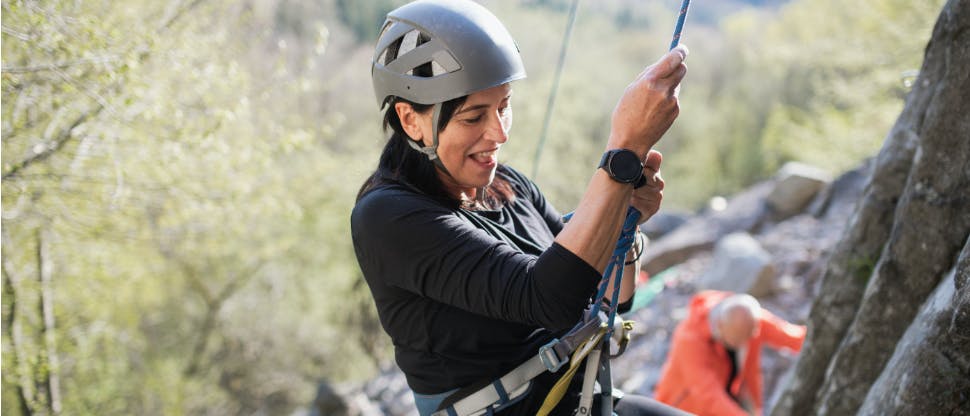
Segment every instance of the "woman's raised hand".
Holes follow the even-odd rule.
[[[679,113],[678,95],[680,83],[688,70],[684,62],[689,52],[685,45],[680,45],[661,57],[659,61],[643,70],[633,82],[629,84],[614,110],[612,117],[611,132],[607,149],[623,148],[631,150],[645,158],[648,152],[669,128]]]

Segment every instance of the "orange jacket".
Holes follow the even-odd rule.
[[[688,317],[680,323],[674,331],[672,344],[658,384],[655,391],[655,398],[659,401],[699,415],[749,415],[726,391],[731,369],[728,353],[720,342],[713,340],[708,317],[709,310],[731,293],[715,291],[702,291],[692,298]],[[759,328],[754,337],[748,342],[746,356],[731,386],[733,396],[749,398],[756,407],[755,414],[760,414],[763,405],[762,388],[762,378],[760,372],[760,348],[763,343],[779,348],[783,346],[799,352],[806,333],[805,327],[791,324],[762,309]]]

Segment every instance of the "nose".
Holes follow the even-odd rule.
[[[502,144],[508,141],[508,136],[512,121],[511,110],[507,110],[504,114],[500,111],[496,111],[493,117],[489,117],[491,120],[488,126],[488,130],[486,134],[488,139],[497,143]]]

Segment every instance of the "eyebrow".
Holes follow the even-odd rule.
[[[455,115],[460,114],[471,111],[473,111],[489,107],[489,104],[479,104],[477,105],[476,105],[464,108],[459,111],[455,113]],[[513,94],[509,94],[509,95],[503,98],[503,101],[510,100]]]
[[[477,105],[465,108],[454,114],[459,114],[484,108],[486,108],[490,105],[484,104],[481,104]]]

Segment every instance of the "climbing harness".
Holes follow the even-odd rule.
[[[484,387],[454,402],[435,412],[432,416],[485,415],[499,411],[512,404],[529,391],[531,380],[545,372],[556,373],[566,364],[570,364],[569,376],[559,380],[566,385],[583,358],[606,337],[607,331],[605,324],[608,318],[605,312],[600,311],[593,319],[586,319],[578,324],[565,335],[542,346],[537,354],[503,376]],[[625,343],[629,341],[629,332],[632,328],[632,324],[623,320],[614,333],[619,335],[617,340],[625,349]],[[564,387],[559,393],[560,398],[565,391]]]
[[[640,212],[630,206],[622,230],[608,265],[605,270],[593,302],[583,314],[583,320],[563,336],[553,340],[541,347],[536,355],[492,383],[436,411],[432,416],[489,415],[513,404],[529,390],[532,379],[546,372],[555,373],[567,364],[571,365],[551,389],[537,415],[547,415],[563,398],[573,377],[584,360],[586,365],[580,405],[577,415],[590,415],[595,383],[599,383],[603,416],[612,414],[612,397],[614,393],[610,374],[609,359],[614,358],[626,350],[634,323],[615,316],[622,282],[625,256],[635,242]],[[610,354],[611,340],[618,345],[618,353]],[[611,294],[606,293],[611,281],[614,287]],[[573,214],[567,214],[563,219],[567,221]]]

